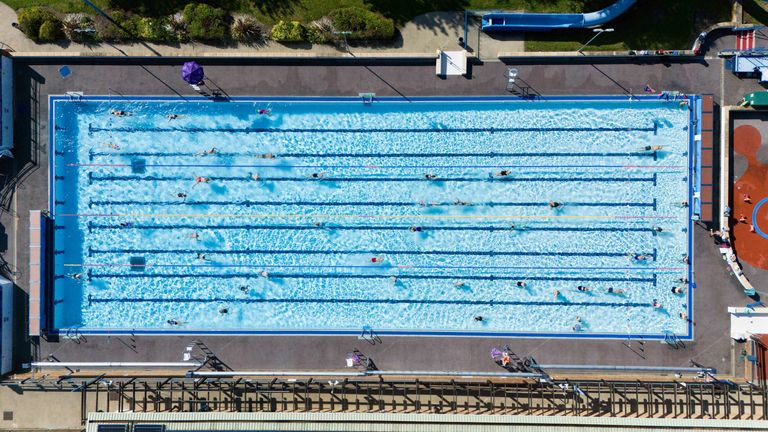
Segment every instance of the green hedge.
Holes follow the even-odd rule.
[[[271,38],[276,41],[281,42],[298,42],[307,40],[307,32],[305,27],[298,21],[285,21],[281,20],[272,27],[271,34]]]
[[[36,41],[52,41],[62,37],[63,26],[61,21],[51,10],[41,7],[29,7],[21,10],[18,14],[19,27],[28,37]]]
[[[188,28],[189,35],[192,39],[203,40],[223,40],[228,33],[227,23],[225,19],[226,15],[223,9],[210,6],[211,5],[196,3],[191,3],[186,5],[183,12],[183,16]]]
[[[177,39],[173,33],[169,29],[168,19],[164,18],[155,18],[143,17],[138,19],[136,23],[137,35],[142,40],[153,42],[170,42]]]
[[[393,20],[376,13],[357,7],[350,7],[333,10],[329,15],[337,31],[350,31],[349,39],[389,39],[393,37],[395,32],[395,28]]]
[[[60,39],[63,35],[63,31],[62,22],[57,19],[53,20],[47,20],[43,22],[39,29],[38,39],[41,41],[45,41],[47,42],[54,41]]]

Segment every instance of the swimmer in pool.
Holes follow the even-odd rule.
[[[215,147],[213,147],[208,150],[201,151],[195,154],[195,156],[202,156],[215,154],[217,151]]]
[[[458,281],[454,283],[454,287],[456,287],[458,288],[466,286],[466,283],[462,281]]]
[[[422,232],[422,227],[418,226],[412,226],[408,229],[412,232]]]
[[[129,116],[133,115],[130,112],[121,110],[112,110],[111,109],[110,114],[117,117],[122,117]]]
[[[179,115],[174,113],[172,113],[167,115],[167,119],[170,121],[171,120],[177,119],[181,117],[183,117]]]
[[[112,143],[103,143],[105,144],[101,144],[105,147],[116,150],[120,150],[121,148],[118,144]]]
[[[197,176],[195,178],[195,184],[192,186],[194,187],[199,184],[202,183],[210,183],[210,178],[207,177]]]
[[[426,175],[425,173],[425,178],[428,180],[434,180],[437,176],[431,173],[427,173]]]
[[[259,115],[267,115],[271,113],[271,109],[260,109],[257,111]]]
[[[251,172],[250,177],[253,181],[259,181],[260,179],[259,175],[256,173],[252,173]]]
[[[548,204],[550,208],[555,209],[555,208],[559,208],[562,204],[558,202],[554,201],[550,201]]]
[[[266,159],[274,159],[275,157],[276,156],[272,153],[265,153],[260,156],[260,157]]]
[[[650,146],[645,146],[644,149],[646,151],[659,151],[663,149],[663,146],[659,145],[652,146],[648,145]]]

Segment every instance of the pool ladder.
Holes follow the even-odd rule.
[[[375,93],[359,93],[359,98],[360,96],[364,105],[369,105],[373,103],[375,98]]]

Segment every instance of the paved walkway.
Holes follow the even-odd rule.
[[[375,346],[352,337],[207,337],[202,339],[234,369],[309,369],[342,367],[345,353],[356,346],[374,358],[383,369],[403,369],[499,370],[487,357],[488,346],[510,343],[519,355],[531,355],[543,363],[669,365],[687,366],[690,358],[726,373],[736,370],[728,337],[727,306],[739,306],[749,302],[733,278],[728,275],[716,248],[710,242],[707,231],[696,229],[696,252],[697,274],[701,286],[696,291],[696,340],[677,350],[656,342],[624,344],[625,341],[582,341],[533,339],[431,338],[388,337]],[[58,75],[58,63],[17,60],[17,99],[18,145],[13,162],[17,169],[34,165],[13,197],[12,213],[0,214],[0,224],[9,228],[9,250],[4,255],[16,273],[14,279],[20,290],[27,290],[28,230],[25,220],[30,210],[47,207],[47,96],[77,89],[89,94],[123,94],[190,95],[194,93],[178,76],[178,65],[155,61],[137,65],[113,62],[97,65],[69,59],[72,75],[63,81]],[[365,63],[330,67],[323,62],[305,62],[301,68],[290,62],[270,63],[259,59],[240,62],[205,62],[206,72],[212,81],[230,95],[353,95],[368,91],[381,95],[504,95],[506,64],[493,62],[473,66],[471,80],[463,77],[436,78],[433,65]],[[693,92],[713,92],[715,99],[733,103],[744,93],[760,88],[754,80],[740,80],[724,71],[720,59],[704,63],[660,64],[514,64],[519,70],[521,83],[544,95],[578,93],[589,94],[625,94],[630,88],[641,89],[646,82],[655,87]],[[37,351],[40,359],[53,352],[60,360],[177,361],[191,337],[87,337],[87,342],[78,344],[66,340],[42,342]],[[32,128],[25,122],[33,117],[41,129],[31,138]],[[440,352],[443,360],[436,367],[433,352]],[[26,360],[19,351],[18,362]]]
[[[273,55],[278,54],[292,56],[350,56],[342,46],[316,45],[301,43],[287,45],[269,41],[265,45],[255,46],[240,44],[228,46],[215,46],[196,42],[178,45],[170,45],[147,43],[113,44],[107,42],[91,45],[64,42],[44,44],[35,43],[10,24],[17,22],[15,10],[0,2],[0,42],[5,44],[18,53],[34,53],[42,55],[60,55],[64,53],[71,55],[82,53],[86,55],[165,56],[226,56]],[[432,54],[439,49],[449,50],[458,49],[457,38],[464,35],[464,12],[434,12],[418,16],[400,28],[399,32],[392,44],[363,46],[354,44],[350,47],[351,54],[378,54],[383,55]],[[513,36],[505,35],[503,39],[496,39],[480,32],[477,27],[477,20],[473,20],[470,30],[470,50],[477,52],[482,45],[482,58],[494,60],[499,52],[515,52],[524,50],[524,45],[521,35]]]

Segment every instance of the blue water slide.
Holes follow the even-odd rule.
[[[637,0],[619,0],[610,6],[598,11],[584,14],[536,13],[489,13],[482,16],[482,31],[493,31],[546,31],[554,29],[583,28],[598,26],[610,21],[624,13],[634,4]]]

